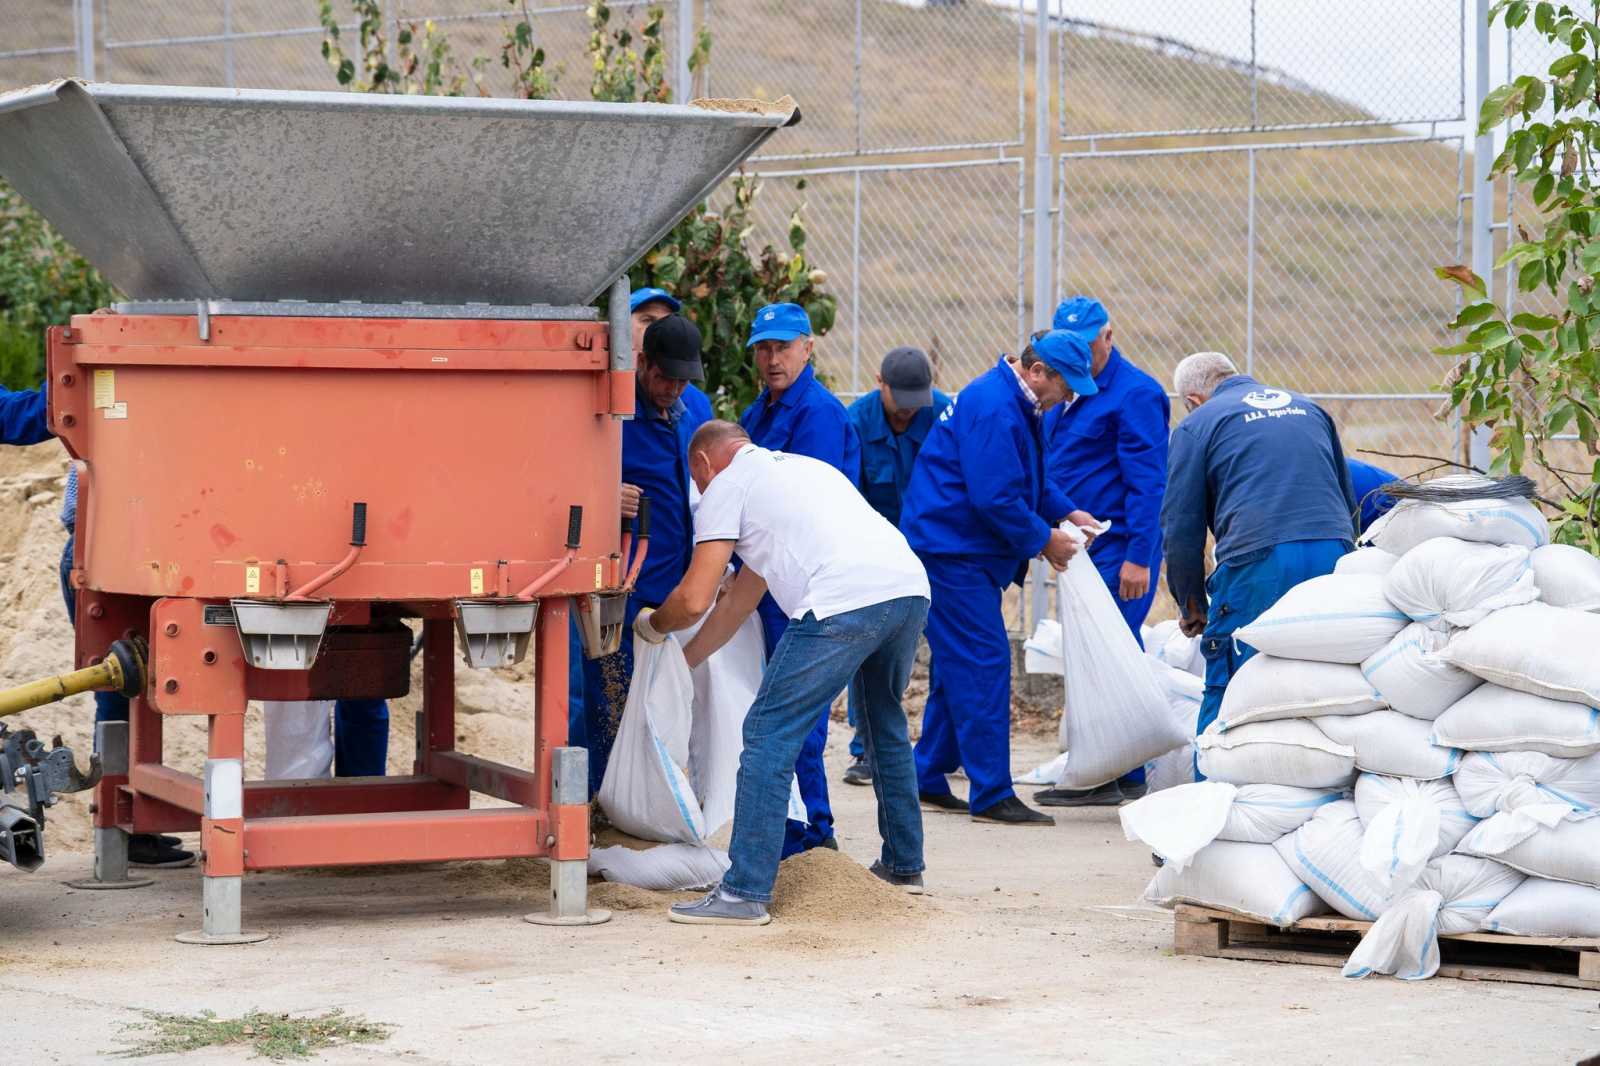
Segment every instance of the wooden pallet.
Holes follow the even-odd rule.
[[[1372,923],[1324,916],[1303,919],[1287,930],[1230,911],[1185,904],[1176,908],[1174,949],[1177,954],[1340,967]],[[1468,980],[1502,981],[1600,990],[1600,939],[1513,936],[1493,933],[1470,933],[1440,937],[1440,975]]]

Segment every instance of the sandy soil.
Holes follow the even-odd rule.
[[[594,904],[615,912],[609,924],[575,931],[535,927],[518,918],[543,906],[540,864],[517,862],[251,876],[246,885],[247,925],[268,929],[273,939],[245,948],[185,948],[170,937],[198,924],[198,877],[194,870],[159,872],[151,889],[98,893],[71,891],[59,882],[88,873],[88,857],[58,855],[33,876],[0,869],[0,997],[31,1032],[62,1035],[36,1045],[34,1062],[81,1063],[114,1050],[139,1011],[317,1011],[337,1006],[398,1027],[387,1044],[329,1051],[329,1063],[719,1062],[786,1063],[801,1061],[1224,1063],[1432,1063],[1573,1062],[1600,1047],[1600,998],[1593,992],[1451,980],[1351,982],[1327,968],[1173,957],[1170,916],[1137,904],[1150,872],[1148,852],[1123,840],[1111,810],[1069,812],[1054,829],[1003,829],[944,814],[926,815],[930,895],[902,899],[830,855],[785,870],[775,922],[759,930],[674,927],[661,913],[669,897],[616,886],[596,886]],[[868,863],[877,853],[872,791],[840,785],[834,795],[845,856]],[[240,1062],[239,1051],[202,1051],[160,1062]],[[1049,755],[1049,745],[1034,739],[1015,752],[1019,768]],[[837,742],[828,753],[835,777],[845,762]]]

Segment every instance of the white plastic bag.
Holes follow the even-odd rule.
[[[1600,751],[1600,711],[1582,704],[1544,698],[1486,683],[1459,700],[1433,722],[1432,740],[1435,744],[1468,750],[1493,752],[1534,751],[1561,758],[1581,758]]]
[[[1385,575],[1399,561],[1399,557],[1378,547],[1362,547],[1341,557],[1335,565],[1333,573],[1341,575],[1350,574],[1368,574]]]
[[[1061,622],[1046,617],[1038,622],[1033,633],[1024,643],[1024,671],[1030,674],[1060,675],[1064,672],[1061,657],[1063,638]]]
[[[1531,806],[1497,814],[1481,823],[1456,847],[1458,853],[1492,859],[1532,876],[1575,883],[1600,888],[1600,817],[1591,812],[1578,813],[1553,804],[1545,807]],[[1533,824],[1541,820],[1550,824]]]
[[[1464,696],[1483,683],[1481,679],[1451,664],[1442,654],[1450,635],[1415,622],[1400,632],[1392,641],[1362,664],[1361,673],[1390,708],[1414,718],[1433,720]]]
[[[1345,788],[1353,782],[1355,775],[1355,749],[1332,741],[1310,719],[1285,719],[1245,725],[1224,733],[1213,723],[1196,741],[1199,773],[1209,779],[1237,784],[1273,784],[1309,788]]]
[[[1020,776],[1013,775],[1013,784],[1041,786],[1053,786],[1064,771],[1070,756],[1070,752],[1063,752]]]
[[[1200,637],[1188,637],[1175,628],[1154,651],[1155,657],[1167,665],[1196,677],[1203,677],[1205,672],[1205,663]],[[1147,654],[1151,652],[1151,644],[1146,643]]]
[[[1551,937],[1600,937],[1600,889],[1530,876],[1499,903],[1482,923],[1483,930],[1511,935]]]
[[[1600,611],[1600,560],[1582,549],[1571,545],[1546,545],[1532,551],[1531,562],[1542,601],[1549,605],[1584,611]]]
[[[1310,819],[1321,805],[1340,799],[1339,791],[1303,789],[1271,785],[1232,785],[1212,780],[1180,786],[1148,795],[1118,810],[1126,839],[1142,841],[1180,872],[1201,849],[1218,839],[1249,843],[1272,843]]]
[[[1072,754],[1056,786],[1068,789],[1085,789],[1104,784],[1185,743],[1191,734],[1176,725],[1164,694],[1087,552],[1081,550],[1058,577],[1058,616],[1062,621],[1065,706],[1059,732],[1060,748]],[[1061,528],[1081,539],[1082,533],[1068,522]]]
[[[265,777],[269,780],[286,780],[332,777],[335,753],[331,729],[331,721],[335,700],[313,700],[309,701],[263,701],[262,710],[265,739]]]
[[[1381,710],[1358,716],[1319,717],[1313,721],[1331,739],[1354,749],[1357,768],[1365,772],[1426,780],[1442,778],[1454,772],[1462,754],[1459,750],[1435,745],[1431,740],[1432,728],[1430,723],[1389,710]]]
[[[1325,715],[1357,715],[1380,709],[1385,705],[1358,667],[1347,664],[1283,659],[1259,652],[1244,663],[1229,681],[1224,693],[1217,720],[1223,732],[1254,722],[1291,718],[1307,718]]]
[[[1427,540],[1439,537],[1452,537],[1469,541],[1500,545],[1517,545],[1532,549],[1549,543],[1548,523],[1536,505],[1525,499],[1484,498],[1446,503],[1438,503],[1404,499],[1369,527],[1361,540],[1400,556]],[[1465,486],[1488,483],[1480,475],[1465,474],[1434,479],[1428,484],[1443,486]]]
[[[1479,818],[1486,818],[1500,811],[1510,811],[1533,805],[1563,803],[1578,811],[1600,810],[1600,754],[1575,759],[1559,758],[1536,752],[1525,751],[1500,753],[1472,752],[1465,755],[1452,780],[1467,812]]]
[[[1242,914],[1284,928],[1305,917],[1327,912],[1325,904],[1289,869],[1271,845],[1218,840],[1202,849],[1182,871],[1164,865],[1147,887],[1143,898],[1157,905],[1170,908],[1182,903],[1214,907]]]
[[[1364,831],[1353,802],[1342,800],[1319,807],[1313,817],[1293,833],[1282,838],[1273,845],[1293,873],[1334,910],[1351,919],[1373,921],[1382,913],[1391,895],[1360,863],[1360,852]]]
[[[1555,699],[1583,703],[1592,707],[1600,704],[1600,614],[1532,603],[1499,610],[1482,622],[1453,636],[1444,654],[1456,666],[1503,687]]]
[[[1527,548],[1470,542],[1448,536],[1428,540],[1406,553],[1384,578],[1384,592],[1389,601],[1412,619],[1439,630],[1474,625],[1501,608],[1532,602],[1539,594]]]
[[[1395,892],[1412,884],[1431,860],[1448,854],[1475,825],[1478,820],[1468,813],[1449,779],[1427,781],[1364,773],[1357,779],[1353,799],[1364,829],[1361,851],[1362,866],[1385,888]]]
[[[588,872],[609,882],[624,883],[655,891],[669,891],[704,888],[719,882],[730,864],[726,852],[701,845],[676,843],[639,850],[621,846],[592,849],[588,862]]]
[[[1359,664],[1390,641],[1411,620],[1383,595],[1384,577],[1374,574],[1330,574],[1316,577],[1294,586],[1256,620],[1236,630],[1237,639],[1261,652],[1281,658]]]
[[[1367,932],[1347,962],[1342,974],[1355,979],[1374,973],[1392,974],[1408,981],[1432,977],[1439,968],[1438,936],[1478,931],[1495,907],[1523,884],[1524,876],[1494,862],[1454,854],[1433,861],[1422,872],[1414,888],[1398,896]]]

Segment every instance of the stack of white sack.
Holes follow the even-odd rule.
[[[1405,499],[1369,532],[1370,545],[1343,558],[1333,574],[1301,583],[1235,637],[1258,652],[1232,678],[1216,720],[1197,741],[1199,771],[1209,780],[1247,791],[1272,786],[1334,794],[1271,843],[1275,867],[1210,806],[1191,798],[1192,813],[1160,812],[1158,796],[1124,809],[1124,828],[1169,860],[1145,894],[1160,904],[1188,901],[1235,910],[1281,924],[1327,909],[1374,924],[1344,970],[1349,977],[1386,972],[1410,979],[1431,976],[1438,968],[1437,934],[1485,929],[1534,935],[1594,935],[1600,925],[1600,666],[1591,664],[1600,634],[1599,561],[1577,549],[1549,546],[1546,520],[1528,501],[1485,498],[1443,504]]]
[[[1042,619],[1024,646],[1025,669],[1030,673],[1061,674],[1064,680],[1064,706],[1058,737],[1061,754],[1013,780],[1016,784],[1050,785],[1070,789],[1093,789],[1143,765],[1153,789],[1192,780],[1193,740],[1203,686],[1203,664],[1196,639],[1183,637],[1174,622],[1143,631],[1143,654],[1087,552],[1080,551],[1057,578],[1057,620]],[[1081,531],[1066,523],[1061,528],[1081,539]]]
[[[744,718],[758,690],[764,669],[764,650],[759,619],[752,614],[724,647],[691,671],[676,635],[655,646],[635,640],[634,674],[619,729],[596,800],[616,828],[639,839],[665,842],[659,846],[641,850],[618,846],[593,849],[589,859],[590,874],[655,890],[698,888],[718,882],[728,866],[727,854],[707,842],[732,819]],[[790,817],[806,818],[796,785],[791,780]]]

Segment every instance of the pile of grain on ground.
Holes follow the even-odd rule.
[[[909,917],[919,912],[915,901],[903,890],[881,880],[866,868],[841,852],[825,848],[815,848],[781,862],[770,909],[773,916],[790,921],[815,922],[846,921],[855,922],[893,920]]]

